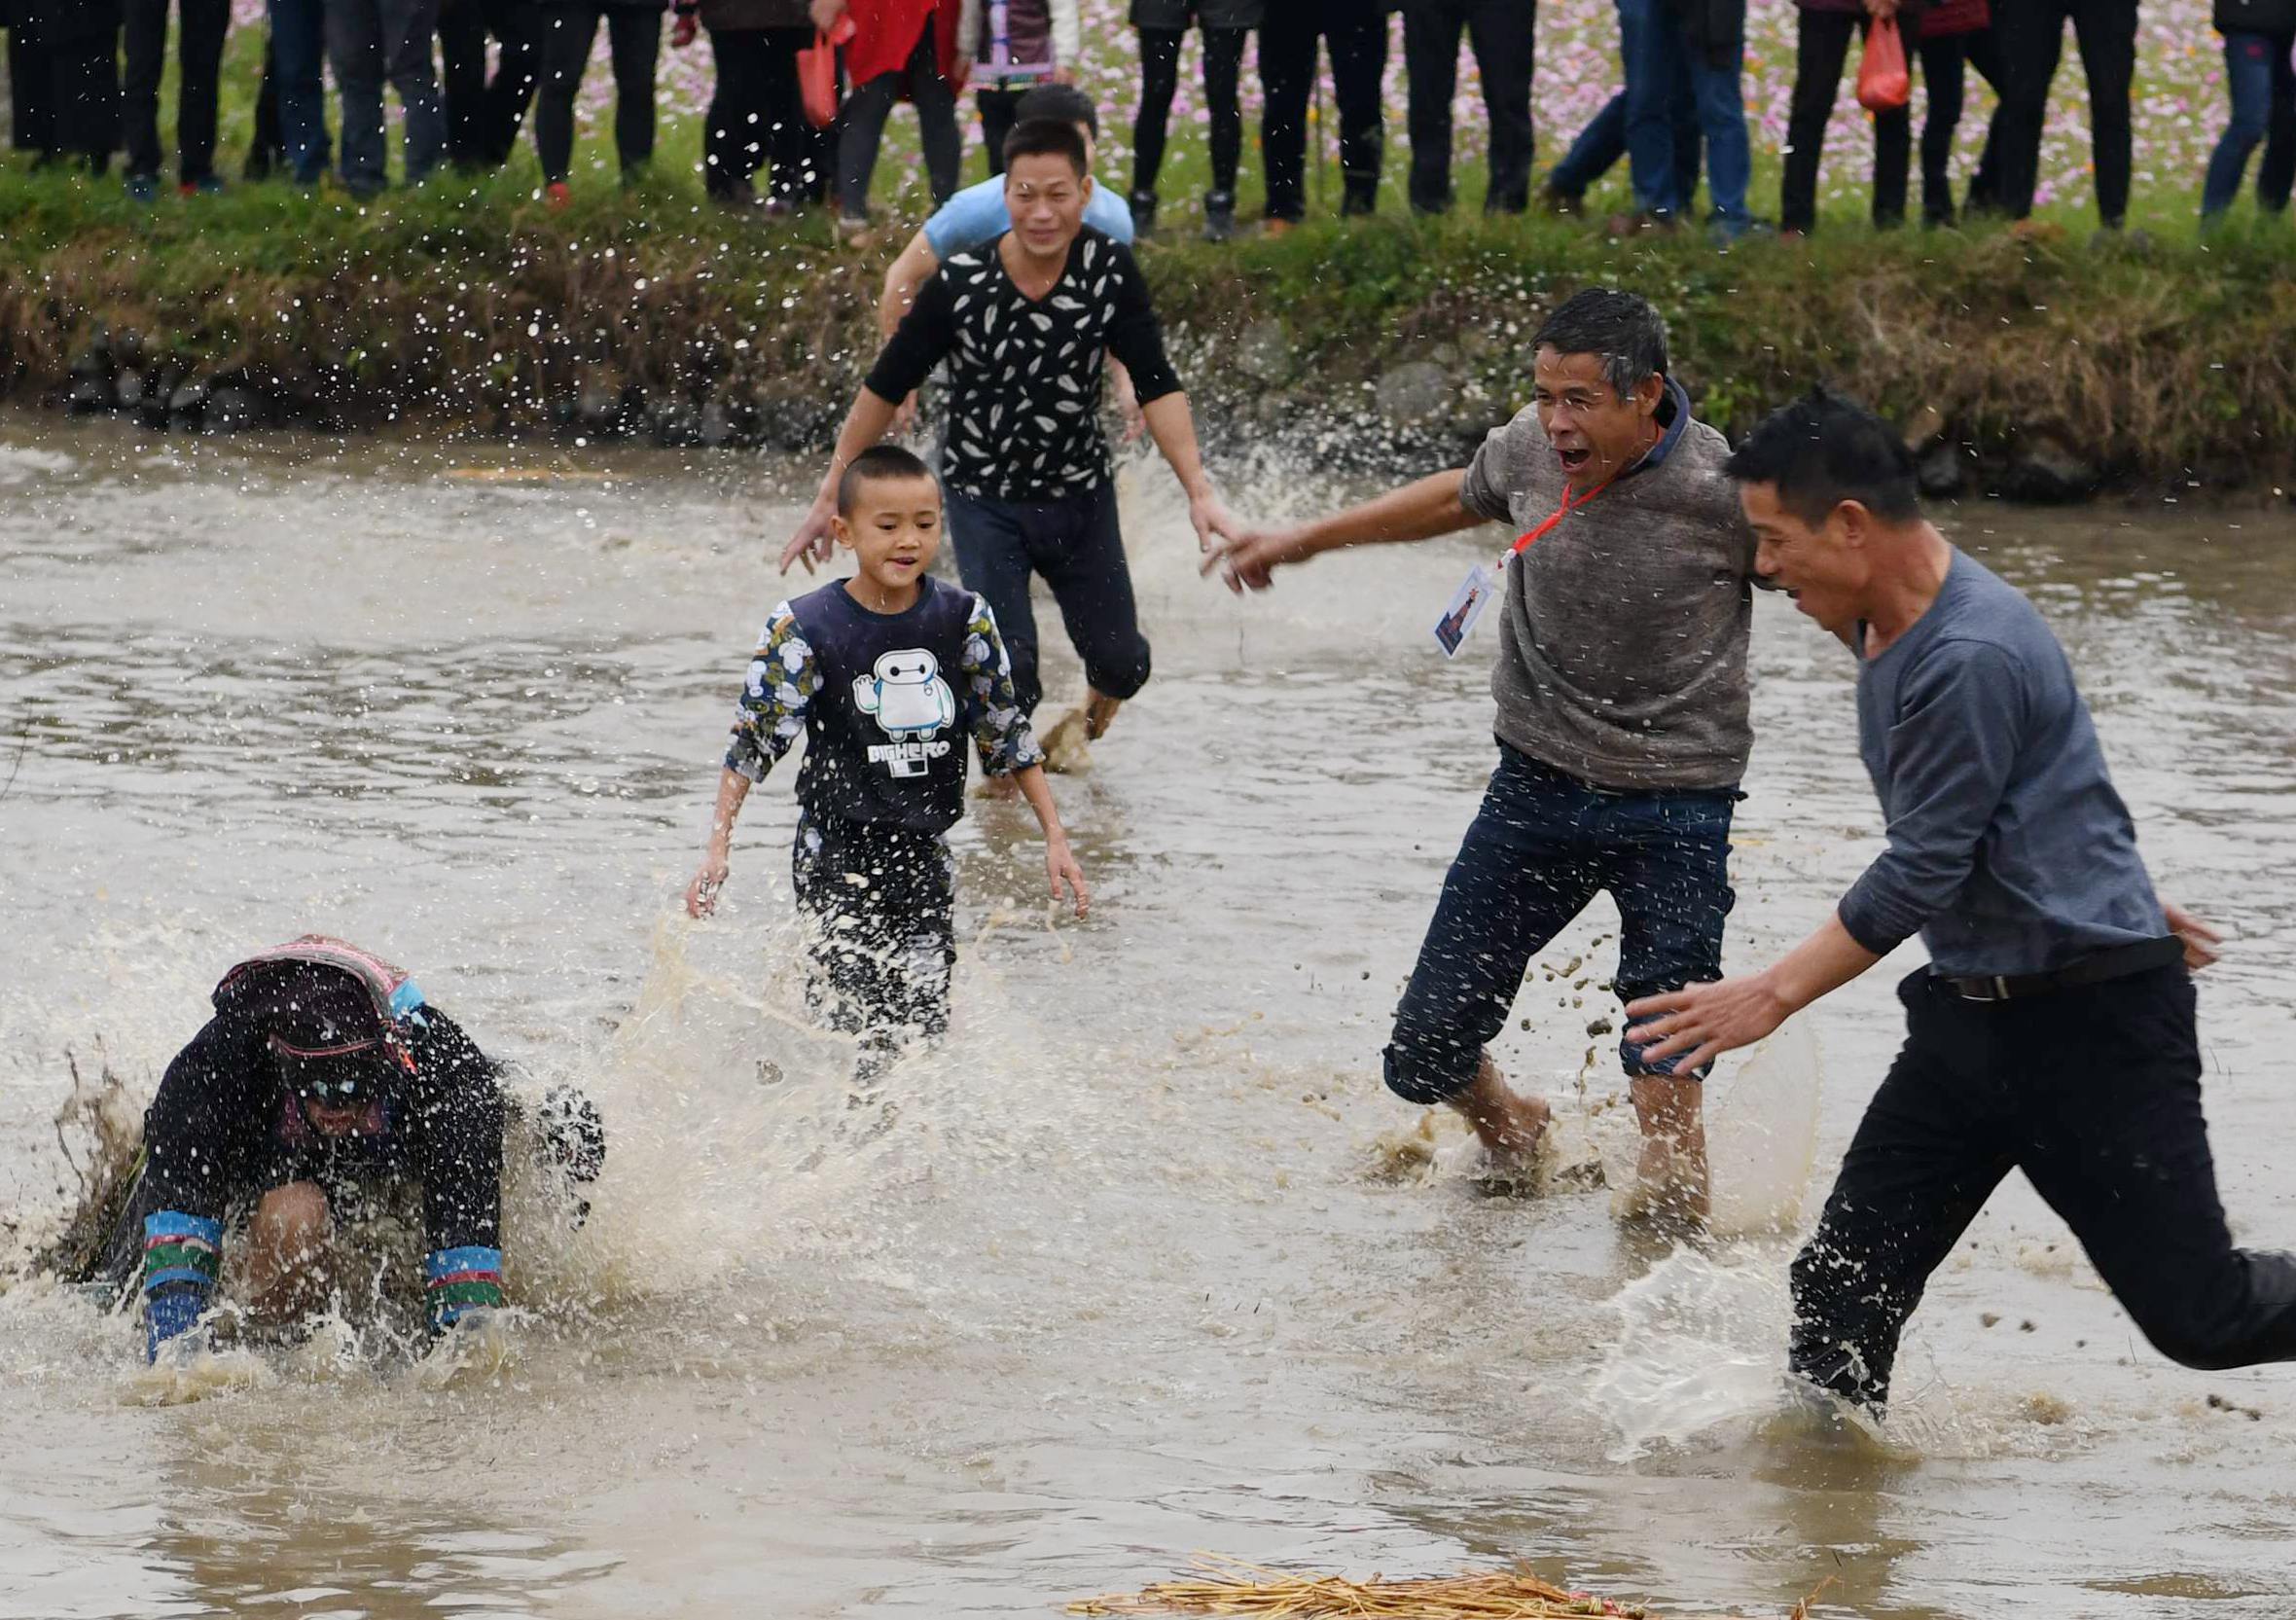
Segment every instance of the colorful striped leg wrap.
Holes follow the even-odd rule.
[[[192,1329],[205,1309],[220,1271],[221,1221],[164,1209],[147,1216],[144,1225],[143,1290],[147,1329],[147,1358],[156,1361],[160,1345]]]
[[[500,1308],[506,1303],[501,1281],[501,1250],[477,1244],[435,1251],[425,1259],[428,1312],[434,1329],[452,1327],[466,1313]]]

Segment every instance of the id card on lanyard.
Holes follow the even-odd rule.
[[[1553,514],[1516,540],[1493,563],[1478,563],[1470,570],[1432,633],[1448,659],[1456,657],[1490,600],[1503,592],[1506,563],[1557,527],[1564,519],[1598,496],[1618,475],[1614,473],[1574,501],[1566,487],[1561,504]]]

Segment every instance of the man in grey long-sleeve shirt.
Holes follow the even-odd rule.
[[[1815,935],[1765,972],[1639,1000],[1650,1054],[1698,1063],[1765,1036],[1795,1011],[1855,977],[1919,930],[1932,960],[1902,983],[1908,1039],[1860,1124],[1815,1234],[1794,1262],[1793,1371],[1819,1388],[1877,1409],[1885,1401],[1900,1332],[1925,1284],[2003,1176],[2017,1168],[2069,1225],[2106,1283],[2157,1349],[2188,1366],[2216,1369],[2296,1357],[2296,1256],[2235,1249],[2219,1204],[2202,1107],[2193,988],[2188,972],[2215,958],[2206,925],[2156,898],[2063,652],[2029,602],[1922,521],[1903,441],[1861,408],[1820,392],[1772,415],[1728,465],[1760,544],[1757,566],[1858,656],[1861,752],[1886,814],[1888,845]]]

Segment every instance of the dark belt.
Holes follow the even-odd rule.
[[[2173,935],[2116,948],[2092,954],[2050,972],[2017,976],[1937,976],[1937,981],[1967,1000],[1987,1002],[2027,998],[2106,982],[2162,967],[2183,959],[2184,943]]]

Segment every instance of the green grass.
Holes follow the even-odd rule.
[[[1455,401],[1431,430],[1457,440],[1525,399],[1527,337],[1541,313],[1576,287],[1600,281],[1643,291],[1668,315],[1680,370],[1711,419],[1740,430],[1771,405],[1818,379],[1845,385],[1904,419],[1929,415],[1987,454],[2037,435],[2059,441],[2122,484],[2286,485],[2296,469],[2296,269],[2286,229],[2246,220],[2204,242],[2183,192],[2139,193],[2149,242],[2093,243],[2085,201],[2047,212],[2026,229],[1880,234],[1838,221],[1810,240],[1752,240],[1718,254],[1698,234],[1612,240],[1586,223],[1475,214],[1481,176],[1461,174],[1462,211],[1443,220],[1412,219],[1392,196],[1380,219],[1203,245],[1183,213],[1143,255],[1193,393],[1214,420],[1260,435],[1359,427],[1335,439],[1372,461],[1402,428],[1381,419],[1374,383],[1396,365],[1431,357],[1455,380]],[[586,137],[571,208],[545,210],[529,152],[502,174],[475,181],[449,175],[360,205],[336,190],[239,185],[221,197],[132,204],[116,181],[0,167],[0,391],[51,396],[99,325],[136,328],[171,365],[213,372],[242,369],[326,395],[334,419],[504,430],[551,424],[575,395],[630,391],[686,409],[713,401],[769,436],[799,443],[843,407],[875,346],[870,314],[881,267],[928,203],[894,187],[906,164],[879,165],[884,226],[870,248],[838,247],[819,214],[785,222],[721,215],[701,196],[694,121],[666,116],[654,172],[630,191],[582,165],[602,149]],[[1200,191],[1202,152],[1178,142],[1164,195],[1175,202]],[[1272,385],[1239,340],[1279,330],[1290,375]],[[246,144],[245,97],[226,96],[226,171]],[[234,75],[251,78],[251,36],[234,39]]]

